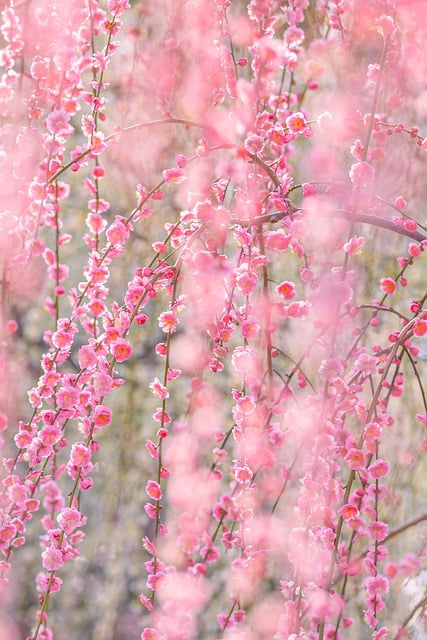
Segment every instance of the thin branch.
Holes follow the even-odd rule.
[[[410,520],[396,528],[391,530],[382,542],[384,544],[394,537],[398,535],[404,531],[422,522],[427,520],[427,512],[416,518]]]
[[[352,222],[358,222],[375,226],[380,227],[393,232],[407,237],[418,242],[423,242],[427,241],[427,234],[419,231],[410,231],[390,220],[381,218],[373,215],[361,212],[354,212],[342,209],[337,209],[325,212],[318,212],[317,215],[326,217],[343,219]],[[306,210],[290,206],[289,210],[285,211],[276,211],[256,217],[250,221],[234,221],[246,226],[251,226],[269,222],[277,222],[281,219],[288,216],[297,211],[308,211]]]
[[[418,610],[424,608],[427,604],[427,596],[424,596],[413,608],[408,615],[400,627],[399,631],[400,630],[404,629],[409,623],[413,617],[414,617]],[[396,640],[401,637],[398,632],[395,636],[395,640]]]

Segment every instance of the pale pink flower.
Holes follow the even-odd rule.
[[[186,180],[186,176],[185,172],[183,168],[176,167],[169,169],[163,171],[163,177],[165,181],[176,184],[180,184]]]
[[[47,78],[49,73],[50,63],[51,63],[50,58],[42,57],[39,55],[35,55],[31,64],[30,71],[31,76],[35,79],[40,80]]]
[[[374,479],[378,479],[385,476],[389,473],[390,467],[389,463],[384,460],[379,458],[372,463],[368,469],[370,477]]]
[[[147,578],[147,587],[153,591],[155,591],[159,589],[165,583],[166,577],[165,573],[161,572],[159,572],[155,574],[150,574]]]
[[[57,519],[58,524],[65,533],[70,534],[78,527],[83,526],[86,522],[86,517],[82,514],[75,508],[70,508],[66,507],[58,514]]]
[[[47,547],[42,553],[42,564],[44,568],[48,571],[54,571],[60,568],[64,563],[63,553],[60,549],[53,547]]]
[[[369,535],[373,540],[377,541],[381,541],[385,539],[387,535],[388,531],[388,526],[384,522],[378,521],[374,521],[376,522],[369,523],[367,529]]]
[[[70,460],[72,464],[76,467],[84,467],[90,462],[91,456],[91,452],[89,448],[82,442],[78,442],[72,445],[70,456]]]
[[[369,595],[372,597],[386,593],[389,589],[389,584],[387,578],[381,575],[369,577],[364,581],[364,585]]]
[[[252,480],[253,476],[253,472],[248,465],[237,465],[234,472],[234,477],[237,483],[245,486],[249,486]]]
[[[362,251],[365,241],[364,237],[353,236],[352,238],[343,245],[343,250],[350,256],[356,255],[360,255]]]
[[[365,161],[360,161],[352,165],[349,172],[349,176],[351,181],[355,186],[360,187],[364,187],[369,185],[373,182],[375,175],[375,171],[372,165]]]
[[[69,135],[73,132],[73,128],[69,124],[70,119],[70,115],[64,111],[60,109],[56,109],[51,112],[47,117],[45,121],[46,127],[49,132],[53,135]]]
[[[344,459],[352,470],[359,470],[364,468],[365,464],[365,455],[363,451],[359,449],[355,448],[351,448],[346,455]]]

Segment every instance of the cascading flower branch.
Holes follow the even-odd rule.
[[[138,495],[132,496],[139,535],[126,546],[138,550],[138,583],[128,593],[142,640],[186,640],[211,637],[233,640],[284,639],[401,638],[425,631],[426,514],[420,500],[426,446],[427,404],[423,381],[423,347],[427,332],[426,291],[422,278],[427,230],[419,211],[426,149],[420,93],[423,53],[421,2],[305,1],[166,0],[157,7],[120,0],[46,4],[42,1],[25,6],[12,3],[2,9],[1,145],[0,280],[1,291],[0,430],[3,450],[0,503],[0,575],[4,591],[25,557],[19,547],[33,545],[32,524],[38,522],[41,549],[31,566],[37,593],[27,640],[73,637],[66,608],[67,579],[102,523],[93,523],[91,496],[105,500],[100,474],[113,463],[103,454],[120,422],[120,404],[135,378],[142,404],[131,414],[142,443],[137,455]],[[29,386],[27,408],[18,408],[9,390],[22,384],[13,357],[26,347],[34,371],[27,326],[33,310],[43,321],[38,379]],[[410,506],[396,482],[414,468]],[[26,287],[24,273],[38,272],[40,285]],[[108,637],[136,637],[117,624]],[[33,288],[48,290],[42,307]],[[131,570],[127,557],[120,557],[124,575]]]

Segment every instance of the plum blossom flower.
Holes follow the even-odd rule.
[[[376,541],[381,541],[385,539],[387,535],[388,531],[388,526],[384,522],[376,521],[369,524],[367,528],[368,533],[371,538]]]
[[[90,462],[91,456],[91,452],[89,448],[82,442],[78,442],[72,445],[70,456],[70,460],[72,464],[76,467],[84,467]]]
[[[365,242],[365,238],[363,237],[353,236],[350,240],[343,245],[343,249],[349,256],[358,255],[361,253]]]
[[[351,448],[346,455],[344,459],[352,470],[359,470],[364,468],[366,459],[363,451],[359,449],[355,448]]]
[[[86,522],[86,517],[74,508],[64,507],[62,511],[58,514],[57,519],[58,524],[65,533],[70,534],[78,527],[83,526]]]
[[[60,568],[64,563],[63,553],[60,549],[50,546],[45,549],[42,554],[42,564],[44,568],[48,571],[54,571]]]
[[[93,416],[93,420],[94,424],[97,428],[101,428],[110,424],[112,417],[112,410],[108,407],[102,404],[96,407]]]
[[[380,284],[382,290],[385,294],[390,295],[394,294],[397,290],[397,286],[396,282],[393,278],[389,277],[381,279]]]
[[[161,499],[162,497],[162,491],[160,486],[156,481],[150,480],[149,480],[146,485],[146,492],[149,497],[157,501]]]
[[[159,632],[155,629],[151,627],[146,627],[142,632],[141,636],[141,640],[160,640],[161,637]]]
[[[163,171],[163,177],[166,183],[167,182],[176,184],[180,184],[186,180],[186,176],[185,172],[183,168],[176,167],[169,169]]]
[[[150,383],[149,387],[152,393],[156,396],[163,400],[167,399],[169,397],[169,393],[167,389],[160,381],[156,376],[152,383]]]
[[[379,459],[375,460],[369,468],[369,473],[372,479],[378,479],[385,476],[389,473],[390,467],[389,463],[385,460],[379,458]]]
[[[33,59],[30,69],[30,73],[33,78],[37,80],[41,80],[47,78],[49,73],[50,63],[50,58],[43,57],[39,55],[35,55]]]
[[[246,139],[244,143],[245,148],[248,153],[257,154],[261,153],[264,147],[264,142],[261,136],[254,134],[250,134]]]
[[[123,362],[130,358],[132,352],[132,348],[129,342],[123,338],[118,338],[112,347],[112,353],[117,362]]]
[[[240,465],[235,468],[234,475],[235,480],[240,484],[245,486],[249,486],[252,480],[253,476],[253,472],[248,465]]]
[[[307,122],[305,117],[302,112],[296,112],[286,118],[286,125],[290,132],[296,134],[300,134],[304,133],[307,127]]]
[[[49,133],[53,135],[59,135],[65,136],[69,135],[73,132],[73,128],[69,125],[70,116],[71,115],[60,109],[56,109],[51,112],[47,117],[45,121],[46,127]]]
[[[375,171],[372,165],[365,161],[360,161],[352,165],[349,172],[349,176],[351,181],[355,186],[360,187],[364,187],[368,186],[373,182],[375,175]]]
[[[293,282],[287,281],[282,281],[276,288],[278,294],[286,300],[288,300],[292,299],[296,296],[295,285]]]
[[[178,322],[177,315],[172,311],[167,311],[160,314],[158,321],[159,327],[166,333],[175,333]]]

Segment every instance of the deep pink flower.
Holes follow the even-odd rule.
[[[295,285],[293,282],[287,281],[282,281],[276,288],[277,292],[280,296],[286,300],[288,300],[292,299],[296,296]]]
[[[382,290],[385,294],[390,295],[394,294],[395,293],[397,289],[397,285],[394,279],[390,277],[385,278],[381,279],[380,284]]]
[[[117,362],[123,362],[129,359],[132,352],[132,348],[129,342],[123,338],[118,338],[114,343],[111,350],[113,355]]]
[[[149,386],[150,389],[153,394],[163,400],[167,399],[169,397],[169,393],[167,389],[164,385],[160,383],[159,379],[156,377],[153,381]]]
[[[110,424],[112,417],[112,410],[104,405],[101,404],[96,407],[93,416],[93,420],[94,424],[97,428],[101,428]]]
[[[302,112],[297,112],[286,118],[286,125],[290,132],[293,133],[298,134],[302,133],[306,130],[307,124],[306,118]]]
[[[146,492],[149,497],[157,501],[161,499],[162,497],[162,491],[160,486],[156,481],[150,480],[149,480],[146,485]]]

